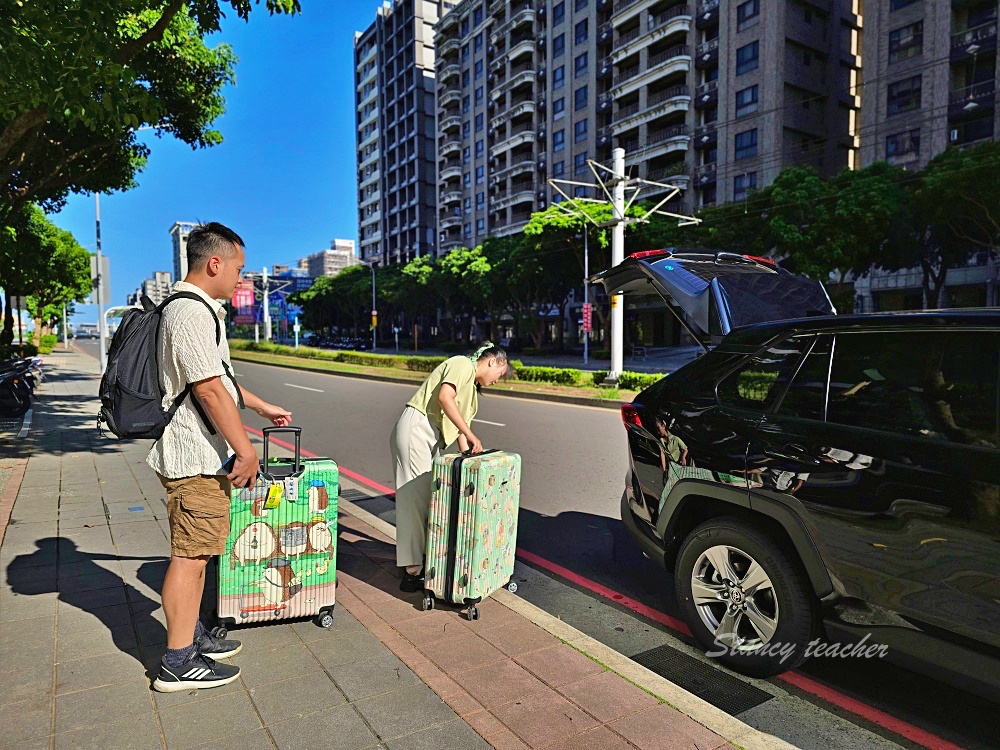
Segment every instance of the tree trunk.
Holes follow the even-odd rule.
[[[5,290],[4,299],[4,314],[2,331],[0,331],[0,345],[11,345],[14,337],[13,328],[14,321],[11,306],[10,293]]]
[[[42,333],[42,321],[41,317],[33,317],[34,325],[34,329],[32,343],[36,348],[40,346],[40,340]]]

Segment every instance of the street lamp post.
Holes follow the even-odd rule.
[[[105,372],[107,363],[106,340],[106,331],[104,315],[104,301],[102,295],[102,285],[103,287],[100,214],[99,193],[95,193],[96,246],[96,299],[98,307],[99,362],[101,374]]]

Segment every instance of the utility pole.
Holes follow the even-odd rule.
[[[106,333],[104,317],[104,302],[102,294],[103,276],[102,272],[103,268],[101,240],[101,227],[100,216],[99,193],[95,193],[96,231],[96,299],[98,307],[99,360],[101,375],[105,372],[107,363],[106,340]]]
[[[613,164],[612,237],[611,247],[612,251],[612,268],[624,261],[624,243],[625,217],[624,212],[625,182],[624,163],[625,151],[621,148],[615,148],[612,152]],[[607,379],[616,383],[623,370],[623,336],[624,306],[622,293],[611,296],[611,369]]]
[[[269,308],[269,287],[268,270],[264,266],[262,277],[263,305],[264,338],[269,342],[271,341],[271,320]]]
[[[69,349],[68,340],[68,331],[67,308],[65,301],[63,304],[63,339],[64,349]]]
[[[589,342],[591,326],[588,319],[590,315],[589,296],[589,247],[588,242],[589,236],[588,229],[585,225],[584,230],[584,271],[583,284],[584,302],[583,307],[584,329],[584,349],[583,362],[585,366],[589,363]]]

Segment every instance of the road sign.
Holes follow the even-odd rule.
[[[589,302],[582,305],[583,331],[588,333],[592,331],[592,306]]]
[[[102,258],[101,281],[101,300],[104,305],[109,305],[111,300],[110,269],[109,257],[105,255]],[[93,291],[89,301],[90,304],[97,304],[97,299],[96,290],[98,273],[97,268],[97,260],[96,255],[90,256],[91,278]]]

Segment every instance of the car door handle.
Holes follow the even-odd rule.
[[[770,448],[764,448],[765,455],[776,458],[814,465],[818,465],[822,462],[817,458],[811,457],[805,454],[805,448],[798,445],[788,445],[782,450]]]

